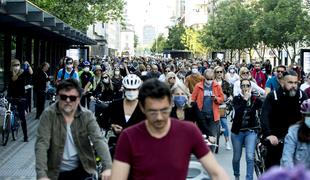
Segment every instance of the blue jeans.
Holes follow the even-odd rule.
[[[254,166],[254,157],[256,142],[257,137],[257,133],[254,131],[244,131],[237,134],[231,133],[231,138],[233,150],[233,158],[232,162],[234,174],[235,178],[240,176],[240,161],[242,153],[242,149],[244,143],[245,144],[246,156],[247,167],[246,172],[246,180],[253,180]]]
[[[226,117],[222,117],[221,116],[220,121],[222,128],[224,128],[224,137],[229,137],[229,130],[228,126],[227,119]]]

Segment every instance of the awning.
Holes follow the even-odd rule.
[[[0,9],[0,29],[12,30],[13,29],[18,32],[24,33],[33,37],[39,37],[51,39],[58,39],[67,43],[71,45],[94,45],[98,43],[89,37],[84,33],[76,29],[65,23],[56,17],[46,12],[30,2],[26,0],[1,0]]]

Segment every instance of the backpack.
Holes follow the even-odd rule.
[[[65,75],[65,67],[64,69],[63,67],[62,72],[61,80],[63,80]],[[73,69],[70,74],[69,78],[72,78],[75,71],[74,69]]]

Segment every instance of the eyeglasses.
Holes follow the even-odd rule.
[[[277,69],[277,73],[284,73],[284,71],[278,70]]]
[[[249,74],[249,71],[245,71],[247,72],[242,72],[242,76],[244,74]]]
[[[221,74],[219,73],[223,73],[223,71],[216,71],[216,73]]]
[[[105,77],[101,77],[104,79],[108,79],[108,76],[103,76]]]
[[[206,80],[214,80],[211,78],[206,78]]]
[[[170,80],[171,79],[177,79],[174,77],[169,77],[168,79]]]
[[[70,101],[72,102],[76,101],[76,100],[78,96],[69,96],[61,94],[59,96],[61,100],[65,101],[69,98]]]
[[[242,83],[241,88],[246,88],[244,87],[248,88],[252,86],[249,84],[243,84]]]
[[[13,64],[13,66],[16,66],[14,67],[19,66],[20,66],[20,64]]]
[[[170,115],[171,110],[170,106],[169,108],[165,108],[157,110],[148,110],[144,113],[149,116],[151,117],[149,118],[155,119],[158,115],[158,113],[160,113],[164,116]]]

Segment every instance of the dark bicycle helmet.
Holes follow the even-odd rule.
[[[91,65],[89,61],[85,60],[85,62],[84,60],[82,64],[84,66],[82,67],[89,66]]]

